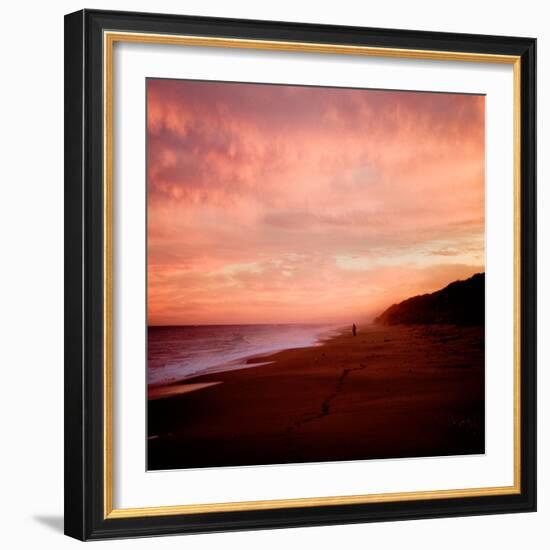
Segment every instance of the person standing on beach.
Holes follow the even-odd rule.
[[[353,323],[352,328],[352,335],[355,336],[356,336],[357,331],[357,327],[356,327],[355,323]]]

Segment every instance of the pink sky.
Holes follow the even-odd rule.
[[[484,96],[468,95],[148,79],[148,324],[355,322],[368,320],[391,304],[415,294],[436,290],[448,283],[484,270]]]

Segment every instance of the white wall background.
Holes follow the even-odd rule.
[[[550,127],[545,100],[549,93],[550,63],[550,18],[546,2],[533,0],[506,0],[446,2],[426,0],[373,3],[344,0],[333,2],[282,0],[271,2],[208,0],[167,1],[121,0],[88,2],[63,0],[55,3],[14,2],[4,5],[1,39],[0,130],[1,171],[0,210],[1,267],[0,272],[0,351],[2,374],[0,401],[0,539],[4,548],[73,548],[79,543],[62,535],[63,433],[62,429],[63,329],[63,191],[63,15],[82,7],[310,22],[475,33],[529,36],[538,37],[539,224],[539,513],[528,514],[237,533],[108,542],[109,548],[138,547],[206,549],[215,548],[327,548],[342,547],[449,549],[479,548],[546,548],[550,539],[550,488],[543,468],[548,464],[550,438],[547,434],[549,378],[544,371],[549,358],[550,346],[545,340],[550,312],[549,296],[543,283],[550,275],[550,250],[544,245],[550,234],[550,223],[547,152],[550,146]]]

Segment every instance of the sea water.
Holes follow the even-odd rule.
[[[199,375],[238,369],[254,367],[267,362],[247,363],[247,359],[273,353],[281,350],[314,346],[338,332],[338,327],[331,325],[261,324],[251,325],[152,326],[148,328],[148,360],[147,377],[149,385],[162,385],[188,379]]]

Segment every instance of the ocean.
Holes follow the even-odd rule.
[[[188,379],[199,375],[245,368],[252,368],[264,363],[247,364],[247,358],[270,354],[281,350],[319,345],[323,340],[339,332],[338,327],[334,325],[261,324],[257,325],[238,325],[154,326],[148,328],[148,360],[147,377],[149,386],[158,386]]]

